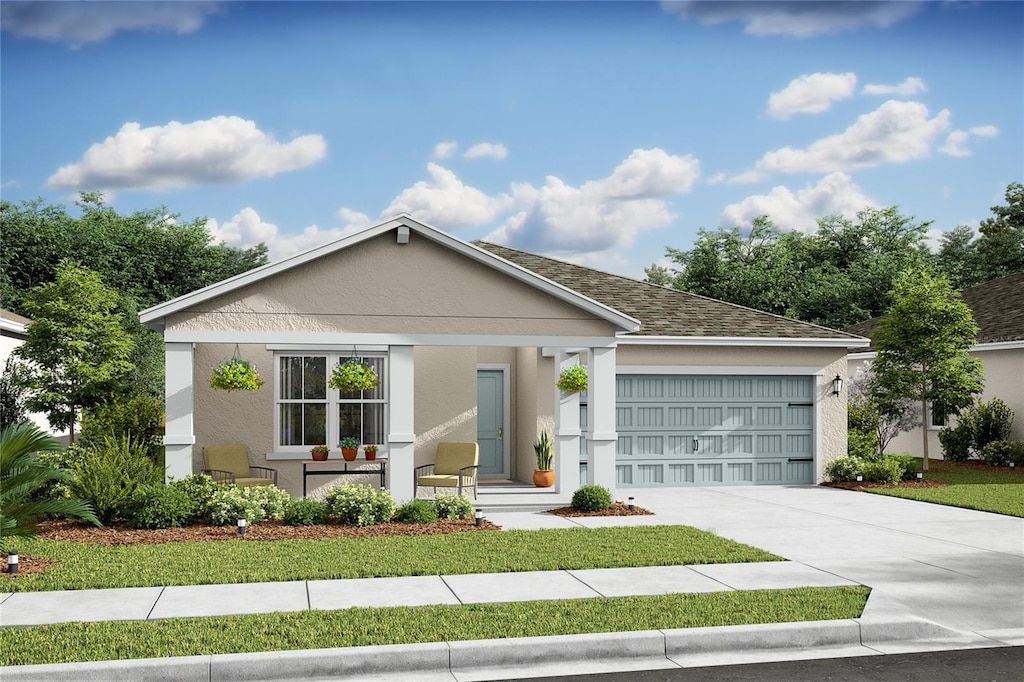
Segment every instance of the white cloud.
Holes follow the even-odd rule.
[[[326,155],[326,143],[321,135],[304,135],[283,144],[257,128],[255,122],[233,116],[219,116],[187,123],[172,121],[166,125],[143,128],[136,122],[125,123],[115,135],[91,146],[77,163],[62,167],[48,179],[48,185],[57,188],[92,189],[158,189],[177,188],[200,184],[222,184],[237,183],[306,167],[320,161]]]
[[[724,172],[719,172],[707,178],[706,183],[709,185],[716,185],[720,184],[724,182],[728,179],[728,175]]]
[[[446,141],[436,144],[433,150],[433,157],[436,159],[447,159],[452,157],[456,152],[458,147],[458,143],[454,141]]]
[[[119,31],[134,30],[166,31],[181,34],[193,32],[200,28],[208,14],[219,12],[222,2],[191,2],[3,2],[0,6],[0,24],[5,32],[16,36],[64,43],[74,48],[90,43],[103,41]]]
[[[864,194],[848,175],[836,171],[824,177],[816,185],[793,192],[785,186],[775,186],[767,194],[750,196],[739,202],[728,205],[722,212],[722,224],[729,226],[750,226],[756,217],[767,214],[781,229],[790,229],[808,233],[815,231],[817,227],[816,219],[830,215],[855,216],[857,212],[867,207],[875,207],[876,203]]]
[[[939,151],[950,156],[957,157],[966,157],[971,155],[972,151],[965,146],[972,138],[982,137],[983,138],[992,138],[997,136],[999,132],[995,126],[988,125],[974,127],[967,130],[953,130],[948,136],[945,142],[939,149]]]
[[[373,222],[366,214],[345,208],[342,208],[337,211],[337,215],[345,224],[345,231],[358,231],[370,226]]]
[[[875,84],[866,84],[861,91],[861,95],[882,96],[894,95],[899,96],[911,96],[925,92],[927,89],[923,80],[916,77],[908,77],[903,81],[895,85]]]
[[[730,2],[715,0],[698,0],[676,1],[663,0],[662,7],[664,11],[712,25],[735,21],[743,23],[746,34],[763,36],[780,35],[807,37],[865,27],[886,28],[916,13],[922,7],[919,2],[891,2],[887,0],[866,0],[855,2],[828,2],[809,0],[788,0],[769,2],[758,0],[738,0]]]
[[[252,207],[245,207],[229,220],[221,224],[211,218],[207,222],[206,227],[216,241],[238,248],[249,248],[262,242],[267,244],[269,260],[275,262],[309,250],[346,236],[366,226],[349,225],[343,228],[320,229],[317,225],[308,226],[302,232],[294,234],[282,234],[277,225],[264,221]]]
[[[693,156],[674,156],[656,148],[647,150],[636,150],[615,168],[611,175],[574,187],[553,176],[548,176],[544,185],[538,188],[526,183],[513,185],[513,195],[518,212],[485,239],[525,249],[556,253],[586,253],[630,246],[640,232],[666,227],[675,217],[663,197],[690,191],[700,174],[700,164]]]
[[[950,112],[944,109],[931,119],[927,107],[920,103],[889,100],[872,112],[862,115],[844,132],[817,140],[804,150],[787,147],[766,153],[756,164],[756,170],[767,172],[828,172],[871,167],[886,163],[900,163],[929,156],[934,139],[950,128]]]
[[[443,229],[456,229],[484,225],[494,221],[499,214],[511,207],[512,199],[504,194],[490,196],[475,188],[465,184],[450,170],[431,162],[426,166],[431,180],[420,181],[402,191],[382,213],[382,217],[389,217],[401,213],[407,213],[418,220],[437,225]]]
[[[508,150],[502,143],[494,144],[486,142],[482,142],[471,146],[463,155],[467,159],[489,157],[499,160],[507,158],[508,154]]]
[[[812,114],[827,111],[834,102],[849,98],[854,95],[857,79],[856,73],[839,73],[820,73],[806,74],[794,79],[784,89],[770,94],[768,104],[768,111],[775,118],[786,119],[795,114],[804,113]]]

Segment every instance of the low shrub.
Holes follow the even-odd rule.
[[[967,461],[971,457],[974,438],[974,432],[970,416],[965,413],[958,416],[956,426],[948,426],[940,430],[938,437],[943,450],[943,457],[945,461],[958,462]]]
[[[163,463],[164,412],[162,402],[154,397],[142,394],[127,398],[113,397],[103,403],[85,410],[82,421],[82,442],[86,444],[100,442],[109,435],[115,438],[130,437],[136,442],[143,444],[149,456],[154,462]]]
[[[864,458],[871,458],[877,456],[877,434],[852,429],[848,431],[848,448],[847,452],[848,456]]]
[[[980,453],[981,459],[987,464],[991,466],[1004,467],[1009,466],[1011,462],[1016,466],[1024,466],[1024,442],[1012,442],[1004,440],[1000,440],[989,443],[983,447]]]
[[[918,472],[918,467],[917,460],[912,456],[908,454],[901,454],[898,453],[885,455],[885,458],[895,461],[900,468],[900,479],[905,481],[908,480],[915,480]]]
[[[171,486],[186,493],[195,505],[197,518],[209,521],[210,513],[210,504],[214,494],[221,486],[213,478],[206,474],[199,473],[190,475],[184,478],[171,481]]]
[[[331,487],[325,496],[324,503],[330,521],[346,525],[365,526],[388,522],[395,514],[395,502],[388,490],[380,490],[369,485],[347,483],[343,485]]]
[[[584,485],[575,491],[572,498],[571,505],[574,509],[581,511],[600,511],[612,507],[613,503],[612,497],[610,491],[603,486],[597,485]]]
[[[269,519],[281,520],[292,498],[287,493],[273,486],[244,487],[235,485],[219,485],[210,500],[210,522],[215,525],[235,524],[239,518],[245,518],[250,525]]]
[[[903,472],[903,467],[898,460],[890,456],[886,456],[874,461],[864,461],[861,469],[865,482],[896,484],[900,482]]]
[[[986,403],[980,402],[972,408],[973,414],[974,447],[979,456],[988,444],[999,441],[1006,441],[1010,435],[1014,418],[1013,411],[1001,400],[996,397]]]
[[[126,525],[133,528],[150,529],[160,529],[192,525],[196,518],[196,504],[184,490],[169,485],[158,484],[139,486],[131,496],[124,515]]]
[[[290,502],[284,512],[283,521],[285,525],[296,526],[300,525],[307,526],[320,525],[327,522],[327,511],[323,504],[317,500],[310,498],[297,498]]]
[[[148,455],[146,444],[134,441],[129,435],[118,437],[107,435],[82,447],[85,452],[72,468],[74,476],[69,486],[72,495],[90,502],[99,518],[105,525],[121,517],[131,497],[137,488],[144,485],[159,484],[162,480],[162,471]]]
[[[824,473],[825,478],[831,482],[844,482],[855,481],[857,475],[863,473],[864,459],[854,456],[841,456],[832,460],[826,465]]]
[[[474,504],[467,496],[448,493],[439,493],[434,496],[433,501],[440,519],[455,520],[471,519],[474,515]]]
[[[437,522],[439,517],[437,506],[430,501],[419,499],[413,499],[399,507],[396,512],[394,518],[395,522],[410,524],[427,524]]]
[[[37,459],[53,468],[64,470],[69,473],[69,478],[50,480],[36,490],[31,497],[36,501],[69,498],[73,497],[71,490],[71,480],[80,463],[88,453],[80,444],[76,443],[62,450],[47,452],[41,452],[37,454]]]

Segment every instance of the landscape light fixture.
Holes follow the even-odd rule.
[[[240,536],[244,535],[246,531],[247,525],[247,520],[244,518],[239,518],[237,522],[237,531]]]
[[[832,381],[832,391],[834,396],[839,396],[842,390],[843,384],[843,379],[838,373]]]
[[[13,551],[9,553],[7,558],[8,564],[7,573],[14,574],[18,573],[19,563],[19,555],[17,551]]]
[[[858,483],[862,483],[863,481],[863,475],[861,474],[857,474],[856,476],[856,480]]]
[[[635,501],[633,496],[629,496],[631,497],[628,497],[628,510],[630,511],[634,511],[635,509]]]
[[[476,508],[475,513],[475,527],[483,527],[483,512],[481,508]]]
[[[917,482],[919,483],[923,482],[923,473],[919,471],[916,475]]]

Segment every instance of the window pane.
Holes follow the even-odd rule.
[[[280,394],[280,399],[300,399],[302,396],[302,369],[303,357],[294,357],[286,356],[280,358],[280,374],[279,378]]]
[[[302,398],[307,399],[322,400],[326,399],[326,357],[305,357],[303,360],[303,393]]]
[[[362,444],[362,405],[358,403],[343,403],[339,405],[339,426],[338,433],[339,439],[350,436],[357,438]]]
[[[376,389],[372,391],[367,391],[363,393],[363,399],[383,399],[385,394],[384,389],[384,357],[369,357],[363,359],[374,368],[377,373],[378,379],[378,385]],[[378,441],[367,441],[375,444]]]
[[[385,442],[384,423],[384,404],[380,403],[368,403],[363,405],[363,442],[369,444],[376,444],[383,445]]]
[[[304,417],[303,430],[303,445],[327,444],[326,433],[326,403],[307,403],[302,405]]]
[[[283,404],[279,406],[280,422],[280,441],[281,445],[302,445],[302,404],[291,403],[289,404]]]

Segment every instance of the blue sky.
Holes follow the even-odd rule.
[[[766,212],[783,228],[812,231],[817,217],[893,205],[920,219],[934,221],[933,244],[947,229],[985,219],[1009,182],[1024,180],[1024,4],[1017,2],[742,2],[614,3],[418,2],[2,3],[0,191],[4,199],[71,203],[79,190],[102,190],[120,212],[163,205],[187,219],[205,216],[215,237],[238,247],[266,240],[276,261],[402,211],[463,238],[490,240],[639,278],[651,262],[663,262],[665,246],[690,249],[700,227],[744,225]]]

